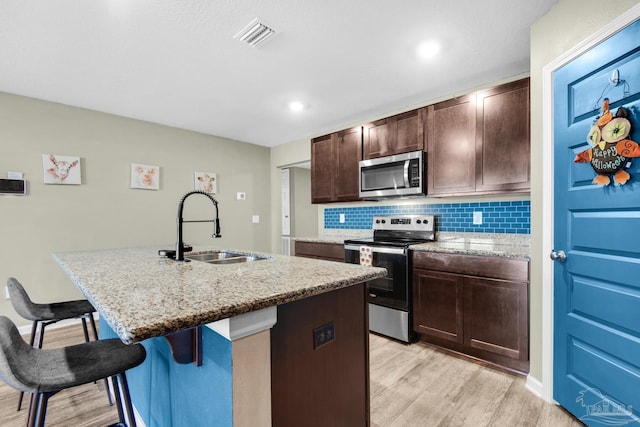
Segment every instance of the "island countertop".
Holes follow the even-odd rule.
[[[160,247],[143,247],[54,253],[53,257],[72,281],[93,305],[103,318],[125,343],[136,342],[268,307],[283,304],[356,284],[386,275],[386,269],[282,255],[267,255],[269,259],[239,264],[214,265],[199,261],[179,262],[157,256]],[[225,250],[220,248],[198,247],[192,253],[210,250]]]

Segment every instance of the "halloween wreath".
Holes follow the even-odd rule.
[[[592,147],[581,152],[574,159],[574,163],[589,162],[597,174],[592,183],[602,186],[610,185],[610,175],[613,175],[615,184],[624,185],[630,179],[630,175],[626,170],[631,164],[631,158],[640,157],[640,145],[631,139],[627,139],[631,132],[631,124],[628,118],[629,112],[625,107],[619,107],[614,117],[609,108],[609,100],[604,98],[602,108],[602,114],[589,131],[587,139]]]

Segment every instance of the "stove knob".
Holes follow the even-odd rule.
[[[417,222],[417,224],[421,224],[421,220],[419,219],[415,222]]]
[[[377,223],[375,224],[378,224],[380,223],[380,220],[378,219],[377,218],[375,222]]]

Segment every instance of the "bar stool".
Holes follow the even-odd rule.
[[[10,277],[7,281],[7,286],[11,302],[17,313],[24,318],[33,322],[29,344],[34,347],[36,335],[39,335],[37,348],[42,348],[45,330],[46,326],[53,324],[59,321],[67,319],[80,318],[82,322],[85,342],[89,342],[89,338],[86,319],[89,319],[92,327],[94,340],[98,340],[98,336],[93,314],[97,310],[86,300],[76,300],[46,304],[34,303],[30,298],[22,285],[16,278]],[[109,390],[108,381],[104,380],[110,405],[113,404]],[[23,394],[21,391],[18,403],[18,411],[20,410],[23,399]]]
[[[125,371],[141,364],[146,359],[146,352],[143,346],[139,344],[127,345],[116,339],[98,340],[66,347],[51,349],[39,349],[27,344],[23,339],[14,323],[8,317],[0,316],[0,379],[8,385],[23,392],[32,393],[32,397],[27,426],[44,426],[49,398],[58,392],[68,388],[108,378],[112,379],[120,423],[126,423],[124,409],[131,427],[135,427],[135,423]]]

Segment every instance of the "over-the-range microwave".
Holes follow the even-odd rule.
[[[424,174],[424,161],[425,155],[422,150],[379,158],[359,161],[359,196],[364,199],[371,200],[399,197],[409,197],[422,196],[426,194]]]

